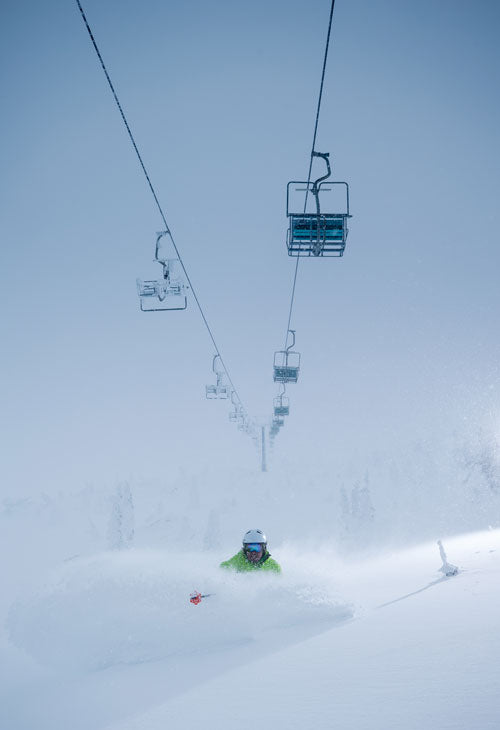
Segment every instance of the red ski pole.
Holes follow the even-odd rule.
[[[198,605],[204,597],[205,598],[211,596],[215,594],[201,594],[200,592],[194,591],[196,592],[191,593],[189,601],[194,605]]]

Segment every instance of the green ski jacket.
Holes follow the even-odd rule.
[[[271,558],[270,554],[266,552],[258,563],[253,563],[248,561],[242,549],[239,552],[228,560],[221,563],[220,566],[222,568],[234,570],[238,572],[245,572],[258,570],[273,571],[277,573],[281,573],[281,567],[275,560]]]

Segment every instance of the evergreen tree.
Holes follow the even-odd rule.
[[[119,550],[131,547],[134,537],[134,508],[132,496],[128,482],[123,482],[118,485],[112,498],[110,518],[108,524],[108,548],[114,550]]]

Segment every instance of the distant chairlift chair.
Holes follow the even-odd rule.
[[[339,257],[343,256],[348,233],[347,219],[351,217],[349,213],[349,188],[347,183],[338,181],[324,182],[331,174],[329,158],[329,153],[323,153],[313,152],[313,156],[320,157],[325,160],[327,167],[327,174],[319,178],[313,183],[301,181],[290,181],[287,186],[287,216],[289,220],[289,226],[287,234],[287,249],[290,256],[317,256]],[[319,196],[321,192],[332,192],[336,186],[345,186],[345,204],[340,212],[330,213],[321,213]],[[299,185],[304,187],[294,188],[293,192],[301,191],[306,193],[306,200],[310,192],[314,197],[316,205],[316,213],[296,212],[291,211],[290,194],[290,187]]]
[[[213,359],[212,369],[216,376],[216,385],[206,385],[206,399],[228,399],[231,395],[231,388],[223,382],[224,370],[218,369],[217,364],[217,360],[220,360],[220,356],[216,355]]]
[[[240,421],[244,418],[243,409],[241,404],[237,398],[235,401],[236,392],[233,390],[230,395],[232,404],[235,409],[229,413],[229,420],[234,423],[238,423]]]
[[[283,390],[281,394],[274,398],[274,417],[283,417],[289,415],[289,398],[286,396],[284,394],[286,386],[283,383]]]
[[[251,425],[246,415],[243,415],[243,416],[240,420],[237,427],[240,431],[250,434],[251,430]]]
[[[274,439],[279,432],[280,428],[279,424],[276,423],[276,419],[273,419],[272,423],[269,430],[269,435],[271,443],[272,444],[274,440]]]
[[[285,350],[275,352],[274,359],[274,382],[289,383],[297,383],[300,368],[300,353],[296,352],[291,349],[295,344],[295,330],[289,330],[293,337],[292,343]]]
[[[140,305],[141,311],[147,312],[156,311],[176,311],[185,310],[187,307],[186,287],[179,277],[176,277],[173,272],[178,259],[168,259],[159,256],[160,244],[161,238],[169,232],[163,231],[157,234],[155,254],[155,261],[161,264],[163,269],[163,275],[161,279],[155,280],[142,280],[138,278],[136,279],[138,293],[140,300]]]

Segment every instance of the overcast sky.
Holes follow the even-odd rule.
[[[352,219],[344,258],[305,260],[300,263],[293,324],[303,361],[299,384],[288,386],[292,412],[276,443],[274,466],[298,459],[305,469],[322,458],[335,464],[354,446],[390,450],[403,441],[438,438],[469,425],[487,428],[500,426],[499,366],[499,56],[500,5],[492,0],[378,0],[337,0],[316,149],[330,152],[336,179],[350,182]],[[212,346],[192,298],[185,313],[142,314],[139,308],[134,279],[157,277],[160,269],[153,263],[155,236],[162,224],[74,1],[2,1],[1,194],[2,494],[22,494],[32,489],[77,488],[86,484],[203,469],[207,464],[258,469],[258,459],[251,443],[228,422],[226,403],[205,401],[204,385],[211,380]],[[243,402],[252,418],[268,419],[277,387],[272,383],[272,358],[284,340],[294,263],[286,254],[285,183],[307,176],[330,0],[223,0],[191,2],[88,0],[83,5],[175,238]]]

